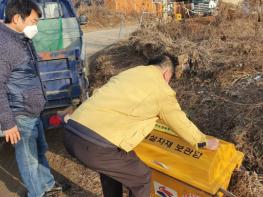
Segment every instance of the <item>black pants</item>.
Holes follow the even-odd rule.
[[[122,185],[126,186],[130,192],[130,197],[150,197],[150,186],[151,172],[149,168],[138,158],[134,151],[128,152],[128,153],[116,147],[106,148],[91,142],[73,133],[67,129],[65,129],[65,134],[64,143],[67,150],[73,157],[75,157],[84,164],[91,169],[96,171],[100,173],[101,182],[102,184],[104,197],[122,197]]]

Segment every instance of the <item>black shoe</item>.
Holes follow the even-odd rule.
[[[60,193],[58,192],[56,193],[46,193],[42,196],[45,197],[59,197],[60,195]]]
[[[46,193],[42,196],[45,197],[59,197],[60,195],[60,193],[58,192],[56,193]]]
[[[59,184],[62,188],[62,192],[64,192],[70,189],[71,189],[71,185],[68,183],[64,182]]]
[[[62,192],[62,188],[63,189],[61,185],[57,183],[54,183],[56,184],[52,187],[54,188],[52,188],[48,191],[46,191],[43,197],[54,197],[58,196],[58,194]]]

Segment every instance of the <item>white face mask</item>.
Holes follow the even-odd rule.
[[[23,31],[23,32],[27,38],[32,39],[38,32],[38,30],[37,25],[33,25],[31,26],[26,26]]]

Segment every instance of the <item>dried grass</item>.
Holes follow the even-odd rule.
[[[136,14],[128,15],[125,16],[121,14],[108,9],[108,8],[100,4],[95,3],[90,6],[86,4],[82,3],[80,3],[77,10],[77,14],[80,15],[85,15],[88,17],[88,21],[87,28],[95,28],[100,29],[107,28],[111,28],[115,27],[120,26],[121,23],[133,23],[138,21],[140,17]]]
[[[241,171],[236,171],[233,176],[231,185],[233,185],[230,189],[236,196],[241,197],[261,197],[261,196],[263,193],[263,188],[262,181],[263,183],[263,178],[258,176],[255,172]]]

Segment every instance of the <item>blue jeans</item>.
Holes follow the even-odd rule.
[[[21,139],[15,146],[16,158],[20,174],[25,185],[28,191],[28,197],[42,197],[46,191],[48,191],[54,186],[55,182],[53,175],[51,173],[49,165],[45,155],[48,147],[46,141],[43,127],[42,122],[39,118],[34,118],[20,115],[16,117],[16,123],[21,135]]]

